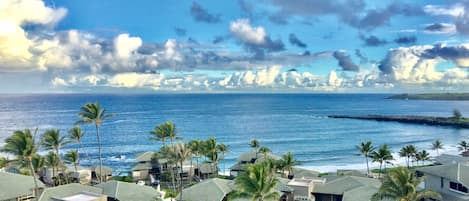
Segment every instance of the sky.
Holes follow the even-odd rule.
[[[109,93],[208,92],[280,92],[398,93],[427,92],[469,92],[469,0],[392,1],[350,0],[233,0],[229,1],[205,0],[190,1],[152,0],[82,0],[78,1],[62,0],[1,0],[0,5],[0,93]]]

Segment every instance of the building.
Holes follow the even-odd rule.
[[[112,174],[113,170],[111,167],[103,166],[101,167],[103,168],[99,168],[99,166],[96,166],[91,168],[91,178],[93,183],[98,183],[99,179],[100,176],[103,182],[107,181],[112,180]],[[102,169],[102,173],[100,172]]]
[[[157,198],[161,198],[162,194],[158,191],[148,186],[141,186],[133,183],[129,183],[117,181],[110,181],[105,183],[104,183],[93,186],[84,185],[76,183],[68,184],[50,188],[47,188],[40,197],[38,201],[60,201],[64,200],[97,201],[153,201]]]
[[[149,184],[150,182],[151,184],[151,179],[150,175],[151,175],[155,178],[159,178],[161,171],[161,167],[158,163],[157,159],[154,156],[155,152],[144,152],[146,153],[139,154],[136,158],[136,162],[137,163],[132,166],[132,177],[133,177],[135,181],[144,181]]]
[[[212,179],[208,179],[204,181],[189,187],[183,190],[182,195],[182,200],[187,201],[227,201],[227,196],[237,188],[233,180],[230,180],[215,178]],[[280,201],[293,201],[293,190],[280,180],[275,187],[275,191],[279,192],[281,196]],[[247,201],[250,199],[236,199],[232,201]],[[175,200],[179,200],[180,196]]]
[[[421,168],[417,170],[418,176],[425,176],[425,188],[440,193],[444,201],[448,200],[453,201],[469,201],[469,166],[456,163],[458,164],[453,164],[433,166]]]
[[[303,178],[295,178],[287,182],[287,186],[293,189],[294,193],[293,200],[296,201],[314,201],[312,193],[314,185],[314,183],[323,183],[326,181],[323,179],[318,178],[314,179],[308,178],[309,179]]]
[[[252,152],[248,152],[239,156],[237,160],[237,163],[230,167],[230,174],[231,176],[235,176],[239,175],[239,173],[243,172],[246,165],[253,164],[261,162],[265,160],[265,156],[267,156],[267,158],[279,159],[281,158],[277,156],[270,153],[267,153],[267,155],[265,155],[261,153]]]
[[[156,197],[161,198],[161,193],[151,187],[147,186],[142,186],[132,183],[123,182],[117,181],[111,181],[96,185],[94,186],[102,189],[102,194],[107,196],[109,201],[154,201]]]
[[[456,155],[443,154],[441,155],[436,157],[435,159],[435,163],[441,165],[446,165],[455,164],[459,163],[463,165],[469,165],[469,157],[467,157]]]
[[[96,187],[74,183],[70,183],[72,184],[63,185],[45,189],[41,196],[39,197],[38,201],[50,201],[69,200],[92,201],[107,201],[107,196],[102,194],[102,189]]]
[[[364,177],[350,176],[325,176],[323,182],[314,183],[312,194],[315,201],[368,201],[371,199],[372,195],[376,193],[382,184],[379,180]]]
[[[34,198],[33,194],[33,190],[35,186],[32,176],[29,176],[11,173],[5,172],[0,172],[0,201],[17,201],[30,200]],[[45,185],[37,179],[39,193],[44,189]]]

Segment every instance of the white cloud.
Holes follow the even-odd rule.
[[[164,78],[164,75],[158,74],[150,74],[128,73],[121,73],[113,76],[108,79],[107,84],[114,87],[136,88],[143,88],[147,87],[156,89],[160,88],[161,82]]]
[[[130,38],[128,34],[119,34],[114,40],[114,44],[115,52],[118,57],[123,59],[127,59],[133,54],[135,54],[135,52],[142,44],[142,40],[138,37],[131,37]]]
[[[429,30],[428,27],[435,26],[435,24],[425,24],[426,29],[423,32],[427,34],[445,34],[449,35],[458,33],[457,32],[457,29],[455,24],[443,23],[438,23],[436,24],[440,27],[437,29]]]
[[[265,43],[265,39],[267,35],[266,32],[263,27],[252,27],[250,23],[249,19],[239,19],[230,23],[230,29],[231,33],[232,33],[241,40],[246,42],[248,43],[260,45]]]
[[[431,5],[427,5],[423,7],[424,12],[428,13],[429,14],[438,16],[439,15],[447,16],[458,17],[462,15],[464,15],[465,11],[464,6],[460,4],[455,4],[457,5],[449,6]]]

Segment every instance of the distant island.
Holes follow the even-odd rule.
[[[396,116],[374,115],[357,116],[345,115],[329,115],[328,118],[338,118],[355,119],[366,120],[383,121],[398,122],[403,123],[416,124],[436,126],[448,126],[458,128],[469,128],[469,118],[464,118],[462,117],[458,118],[454,117],[442,117],[420,116]]]
[[[391,99],[412,100],[450,100],[465,101],[469,100],[469,93],[430,93],[414,94],[410,94],[404,93],[406,94],[400,94],[387,97],[387,99]]]

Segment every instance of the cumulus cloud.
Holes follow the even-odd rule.
[[[298,38],[297,37],[294,33],[290,33],[289,36],[289,42],[293,45],[303,48],[306,48],[307,46],[308,45],[303,42]]]
[[[425,12],[426,12],[432,15],[441,16],[448,16],[453,18],[454,20],[454,28],[457,32],[465,35],[469,35],[469,11],[468,13],[469,5],[469,1],[463,0],[457,2],[452,5],[426,5],[424,8]],[[450,27],[446,24],[445,28],[449,30],[450,28]],[[441,28],[435,25],[434,27],[437,28]],[[450,29],[453,30],[453,27]]]
[[[193,2],[190,11],[191,16],[193,17],[195,21],[199,22],[212,23],[217,23],[221,22],[221,15],[219,14],[212,14],[210,13],[204,8],[199,4],[197,2]]]

